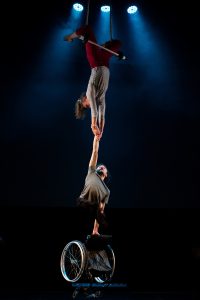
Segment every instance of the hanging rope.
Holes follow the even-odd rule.
[[[113,37],[112,39],[112,5],[111,0],[110,1],[110,39],[112,42]]]
[[[111,53],[116,56],[121,60],[125,60],[126,59],[126,55],[125,57],[122,52],[116,52],[109,49],[96,43],[92,41],[87,39],[86,36],[79,36],[79,39],[82,40],[83,43],[89,42],[89,43],[94,45],[100,48],[105,50],[106,51]],[[110,41],[114,40],[113,39],[112,34],[112,5],[111,0],[110,1]],[[87,5],[86,20],[85,25],[88,25],[89,16],[90,4],[90,0],[88,0]]]
[[[113,39],[112,34],[112,5],[111,0],[110,1],[110,40],[111,40]],[[86,20],[85,25],[88,25],[89,21],[89,17],[90,5],[90,0],[87,1],[87,5]]]
[[[84,25],[88,25],[89,15],[90,4],[90,0],[88,0],[87,4],[87,8],[86,19],[86,24]]]

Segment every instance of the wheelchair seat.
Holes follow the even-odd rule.
[[[88,250],[101,250],[105,249],[106,246],[111,243],[112,239],[112,236],[110,235],[88,235],[85,242],[85,245]]]

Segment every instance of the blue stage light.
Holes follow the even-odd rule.
[[[132,6],[128,7],[127,11],[129,14],[133,14],[137,12],[138,9],[137,6]]]
[[[102,12],[110,12],[110,6],[102,6],[101,9]]]
[[[82,11],[83,10],[83,6],[80,4],[79,3],[75,3],[73,6],[73,8],[77,11]]]

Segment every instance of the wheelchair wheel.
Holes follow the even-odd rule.
[[[70,282],[76,282],[81,276],[82,275],[87,263],[87,253],[84,244],[77,240],[68,243],[63,250],[61,257],[60,265],[62,274],[65,279]]]
[[[110,266],[110,270],[105,272],[100,272],[97,277],[96,275],[94,278],[96,282],[101,283],[105,283],[111,280],[112,277],[114,273],[115,267],[115,256],[113,251],[110,245],[107,245],[104,250],[105,250],[104,258],[102,258],[104,261],[107,260]]]

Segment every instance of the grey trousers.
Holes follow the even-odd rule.
[[[103,118],[105,118],[105,109],[106,105],[105,100],[105,95],[108,88],[110,73],[110,69],[105,66],[100,66],[98,67],[92,68],[87,88],[86,95],[90,102],[91,112],[92,117]]]

